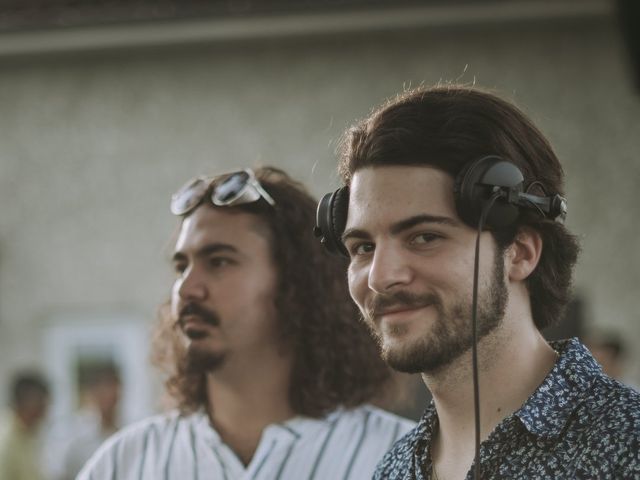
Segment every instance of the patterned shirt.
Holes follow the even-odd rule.
[[[338,410],[321,419],[298,417],[280,424],[273,424],[265,428],[254,456],[248,465],[244,465],[211,426],[208,415],[204,411],[182,417],[176,413],[156,416],[133,425],[116,434],[100,448],[80,473],[76,480],[239,480],[275,480],[279,479],[304,480],[370,479],[377,463],[395,442],[414,426],[413,422],[370,406],[365,406],[350,410]]]
[[[600,367],[586,348],[576,339],[551,343],[561,356],[543,382],[520,409],[503,420],[480,446],[481,479],[547,479],[551,480],[596,479],[640,479],[640,394],[603,374]],[[438,426],[437,414],[432,401],[417,426],[395,445],[379,464],[374,476],[375,480],[426,480],[431,478],[432,465],[430,447]],[[473,466],[466,476],[467,480],[473,479]]]

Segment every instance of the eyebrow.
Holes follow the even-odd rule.
[[[392,235],[397,235],[418,225],[423,224],[435,224],[455,227],[460,225],[460,223],[452,218],[444,216],[439,216],[424,214],[409,217],[392,224],[389,230]],[[368,239],[372,236],[369,233],[361,229],[353,228],[345,230],[342,236],[342,241],[344,242],[348,239],[353,238],[364,239]]]
[[[234,246],[230,244],[222,243],[212,243],[204,246],[197,250],[195,254],[196,257],[205,257],[213,254],[222,252],[231,253],[239,253],[238,249]],[[176,262],[184,260],[187,256],[185,253],[178,251],[174,253],[172,258],[172,262]]]

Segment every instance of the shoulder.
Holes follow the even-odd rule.
[[[122,443],[130,446],[151,435],[163,437],[168,437],[182,424],[192,421],[193,415],[182,416],[176,410],[162,414],[152,416],[134,423],[122,429],[107,440],[106,444],[113,444]]]
[[[415,422],[392,413],[370,405],[365,405],[356,408],[339,410],[329,415],[328,420],[346,427],[359,428],[366,432],[366,437],[373,438],[383,437],[385,440],[392,441],[389,445],[389,448],[392,444],[415,426]]]
[[[416,422],[379,408],[369,405],[365,405],[360,407],[350,410],[350,414],[359,417],[368,423],[370,429],[374,431],[377,429],[397,429],[400,437],[410,430],[416,425]]]
[[[632,437],[640,437],[640,393],[633,389],[605,375],[602,375],[596,379],[584,404],[579,410],[582,415],[589,419],[591,425],[602,433],[611,432],[619,436],[623,431]]]
[[[405,478],[413,459],[415,447],[420,437],[418,426],[416,426],[404,434],[383,457],[380,461],[374,475],[374,479],[379,480],[389,480]]]
[[[330,463],[320,462],[317,478],[371,478],[378,462],[400,437],[413,427],[413,422],[375,407],[364,405],[356,408],[335,410],[321,422],[324,434],[307,436],[310,442],[321,443],[320,451],[324,452],[322,456],[327,459],[331,459]],[[313,452],[313,447],[308,449]]]
[[[194,421],[194,415],[181,416],[176,410],[168,413],[154,416],[129,425],[118,432],[105,441],[89,460],[80,474],[78,480],[89,479],[91,474],[97,474],[98,479],[110,472],[113,472],[117,464],[119,471],[125,471],[142,462],[147,452],[161,452],[168,449],[166,447],[174,442],[183,428]]]
[[[571,339],[551,345],[561,354],[555,367],[528,403],[531,411],[526,413],[532,417],[547,418],[547,424],[544,428],[553,427],[554,431],[562,428],[568,439],[573,443],[588,446],[603,441],[613,443],[636,439],[640,433],[640,393],[604,374],[599,365],[585,346],[576,339]],[[537,423],[535,418],[529,422]]]
[[[15,455],[12,448],[11,427],[11,422],[9,418],[0,418],[0,478],[10,478],[9,471],[10,470],[9,465],[12,459]]]
[[[12,456],[15,449],[19,447],[18,434],[13,417],[7,415],[0,419],[0,454],[3,458]],[[0,464],[4,461],[8,461],[0,458]]]
[[[10,421],[8,418],[4,418],[0,417],[0,450],[5,449],[11,437],[11,432]]]
[[[624,478],[640,474],[640,393],[602,374],[594,383],[592,390],[585,401],[576,411],[575,428],[566,432],[570,436],[575,435],[577,443],[581,443],[583,465],[593,472],[615,471],[621,473]]]

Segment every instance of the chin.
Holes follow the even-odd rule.
[[[413,374],[433,371],[441,367],[448,362],[447,356],[433,349],[430,345],[423,341],[396,341],[385,342],[383,345],[382,356],[384,361],[393,369],[401,372]]]
[[[206,373],[217,370],[224,364],[226,358],[224,353],[210,349],[198,347],[192,344],[187,348],[186,362],[187,370],[191,373]]]
[[[382,356],[383,360],[394,370],[404,373],[409,373],[411,374],[423,372],[422,363],[413,358],[405,352],[401,352],[391,349],[389,350],[384,350]]]

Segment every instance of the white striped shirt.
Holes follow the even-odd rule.
[[[414,426],[413,422],[370,406],[365,406],[354,409],[336,411],[321,419],[297,417],[280,424],[273,424],[265,428],[256,451],[250,463],[245,467],[232,450],[223,443],[204,412],[181,417],[175,412],[150,418],[126,428],[104,443],[84,467],[76,480],[215,480],[309,480],[370,479],[377,463],[396,441]]]

